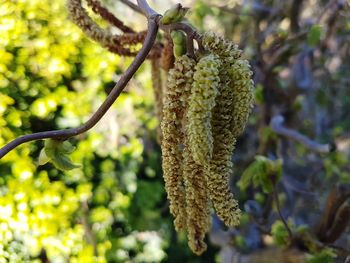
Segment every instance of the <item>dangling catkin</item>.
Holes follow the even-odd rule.
[[[170,70],[174,65],[175,57],[173,51],[174,44],[171,38],[170,34],[166,34],[165,37],[164,46],[162,50],[160,64],[161,66],[166,72]]]
[[[194,82],[192,85],[192,90],[188,92],[184,106],[186,110],[186,115],[184,119],[185,135],[183,155],[183,173],[186,195],[187,232],[188,240],[188,244],[190,248],[195,254],[200,255],[206,250],[207,246],[204,241],[205,235],[209,230],[211,222],[210,217],[210,203],[207,186],[204,173],[204,166],[199,164],[194,161],[194,156],[191,150],[191,145],[189,139],[189,133],[193,135],[193,130],[190,132],[190,128],[197,128],[196,135],[200,134],[204,134],[208,131],[202,129],[208,128],[201,125],[194,125],[190,126],[189,122],[193,121],[193,115],[202,116],[204,120],[210,123],[210,111],[213,106],[216,94],[215,85],[211,85],[208,90],[208,84],[218,82],[218,77],[207,80],[211,73],[217,76],[219,63],[212,57],[201,58],[195,69]],[[202,102],[209,107],[202,107],[195,109],[194,105],[201,105]],[[203,94],[210,94],[211,99],[203,97]],[[208,83],[204,85],[206,78]],[[211,100],[208,104],[208,99]]]
[[[247,60],[237,60],[230,68],[230,75],[233,81],[233,107],[234,105],[233,114],[234,112],[233,118],[232,125],[231,129],[234,137],[238,137],[243,131],[246,125],[249,116],[251,112],[252,107],[254,100],[254,92],[253,94],[254,84],[251,78],[253,73],[250,69],[250,66]]]
[[[184,158],[184,177],[186,193],[186,203],[188,244],[192,251],[198,255],[202,254],[206,250],[207,246],[204,241],[205,235],[210,230],[210,219],[209,198],[207,186],[204,174],[204,167],[195,163],[191,152],[186,142],[183,154]]]
[[[183,160],[182,153],[180,147],[183,142],[184,136],[182,128],[182,121],[184,114],[184,106],[186,102],[187,93],[190,91],[193,78],[193,72],[196,62],[185,55],[178,58],[175,63],[174,68],[169,71],[163,107],[163,117],[161,125],[163,138],[162,139],[162,158],[163,174],[165,182],[165,186],[170,204],[170,211],[174,217],[174,224],[177,231],[185,229],[186,225],[186,208],[185,191],[183,183],[183,168],[182,164]]]
[[[82,5],[82,0],[67,0],[67,7],[70,17],[75,24],[81,28],[86,35],[110,51],[116,53],[120,55],[131,56],[135,56],[137,52],[124,45],[128,45],[133,44],[132,40],[133,41],[138,43],[142,42],[147,32],[137,33],[127,33],[123,35],[115,35],[111,34],[108,30],[103,29],[96,23],[90,17],[85,9]]]
[[[203,35],[203,45],[210,51],[219,56],[222,62],[222,69],[220,72],[220,85],[219,94],[216,101],[216,105],[213,110],[212,126],[212,130],[214,141],[213,156],[209,163],[206,175],[211,200],[219,217],[229,226],[234,226],[239,223],[240,213],[238,206],[238,202],[234,199],[232,194],[229,189],[229,179],[232,172],[232,164],[231,157],[237,137],[243,130],[249,115],[252,104],[253,95],[252,91],[253,86],[250,78],[252,74],[246,61],[240,59],[242,53],[235,44],[209,32]]]
[[[221,64],[218,56],[211,54],[201,58],[196,66],[194,76],[193,75],[194,80],[189,101],[189,106],[187,114],[188,124],[187,122],[189,146],[193,155],[193,158],[196,163],[202,165],[206,165],[211,158],[213,147],[213,141],[211,125],[211,112],[215,104],[215,99],[217,95],[220,81],[219,76],[219,69]]]
[[[161,144],[162,136],[161,130],[160,128],[160,124],[162,120],[163,110],[163,98],[162,81],[160,67],[160,60],[159,58],[155,58],[151,60],[151,74],[153,90],[154,97],[155,103],[155,113],[159,124],[157,127],[157,140],[159,144]]]

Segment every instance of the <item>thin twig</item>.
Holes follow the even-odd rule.
[[[103,103],[99,108],[86,123],[81,126],[77,128],[41,132],[22,136],[15,139],[0,149],[0,159],[6,155],[7,153],[23,143],[43,139],[50,138],[62,140],[68,139],[68,138],[85,132],[92,128],[104,115],[112,105],[121,93],[134,74],[144,61],[152,48],[155,41],[158,29],[157,17],[152,15],[148,17],[148,29],[146,37],[142,47],[131,64],[116,84],[111,92]]]
[[[289,227],[287,222],[282,214],[280,206],[280,204],[278,196],[277,188],[276,184],[274,184],[273,195],[276,206],[277,211],[281,220],[285,227],[288,233],[290,240],[294,239],[293,238],[293,234],[290,228]]]
[[[196,40],[200,49],[200,51],[203,51],[202,38],[200,34],[191,26],[185,23],[177,22],[178,23],[174,23],[166,25],[160,24],[160,28],[166,32],[170,33],[172,31],[176,30],[180,30],[186,33],[187,41],[186,39],[187,49],[187,55],[190,57],[195,58],[194,45],[193,40]]]
[[[102,6],[102,5],[99,1],[91,0],[86,0],[87,4],[91,7],[94,12],[98,14],[107,21],[125,33],[135,33],[135,31],[133,29],[126,25],[106,8],[107,7]]]
[[[332,148],[330,144],[321,144],[316,142],[312,140],[306,136],[294,130],[287,128],[283,126],[284,118],[280,115],[276,115],[278,116],[274,116],[271,120],[270,125],[273,131],[280,135],[299,142],[309,149],[316,152],[323,153],[327,153],[331,152]]]
[[[128,0],[118,0],[129,7],[133,10],[137,12],[142,14],[142,11],[140,7]]]

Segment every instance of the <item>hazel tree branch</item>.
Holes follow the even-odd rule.
[[[142,11],[140,7],[132,2],[128,0],[121,0],[119,1],[129,7],[136,12],[141,13],[142,15]]]
[[[149,6],[146,0],[137,0],[138,5],[140,8],[142,13],[148,18],[159,16],[161,16],[158,13]]]
[[[270,125],[273,131],[277,133],[277,134],[298,142],[302,144],[309,149],[316,152],[323,153],[328,153],[332,151],[333,151],[333,147],[329,144],[321,144],[294,130],[283,126],[284,121],[284,117],[280,115],[276,115],[278,116],[274,116],[271,120]]]
[[[148,20],[148,28],[146,37],[142,47],[131,64],[116,84],[106,99],[96,112],[91,116],[89,120],[80,127],[68,129],[48,131],[25,135],[17,138],[10,142],[0,149],[0,159],[13,149],[22,144],[31,141],[50,138],[60,140],[65,140],[73,136],[75,136],[85,132],[92,128],[104,115],[119,96],[134,74],[144,61],[151,50],[155,41],[158,30],[158,14],[149,7],[146,1],[140,1],[140,7],[147,16]]]

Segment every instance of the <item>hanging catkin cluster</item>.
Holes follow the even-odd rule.
[[[237,137],[243,132],[253,103],[253,88],[252,73],[248,62],[240,57],[242,53],[235,44],[211,33],[205,33],[202,37],[202,43],[207,53],[202,55],[197,63],[192,59],[184,55],[176,59],[174,68],[169,71],[166,90],[164,95],[163,116],[161,128],[163,138],[162,142],[163,170],[166,188],[170,205],[170,210],[175,218],[174,223],[177,230],[187,230],[189,246],[195,254],[201,254],[206,250],[205,235],[210,230],[210,203],[214,207],[217,214],[227,226],[235,226],[239,223],[240,215],[238,204],[229,189],[229,179],[232,172],[232,163],[231,159]]]

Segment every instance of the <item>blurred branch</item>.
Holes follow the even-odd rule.
[[[276,115],[278,116],[274,116],[271,120],[270,125],[274,132],[275,132],[279,135],[284,136],[290,139],[298,142],[302,144],[309,149],[316,152],[323,153],[328,153],[332,151],[333,151],[333,147],[329,144],[321,144],[316,142],[312,140],[306,136],[292,129],[284,127],[283,125],[284,121],[284,118],[280,115]]]
[[[276,183],[274,183],[273,195],[276,206],[277,211],[279,216],[287,231],[291,242],[292,239],[293,241],[293,234],[289,226],[282,213],[278,196],[278,193]]]
[[[299,21],[302,5],[303,0],[294,0],[292,4],[291,10],[290,13],[290,29],[292,33],[297,33],[299,30]]]
[[[146,0],[137,0],[138,5],[140,8],[142,13],[148,18],[160,16],[158,13],[149,6]]]
[[[127,26],[119,19],[112,14],[108,9],[103,6],[102,6],[100,2],[95,0],[86,0],[87,4],[91,7],[94,12],[98,14],[107,21],[125,33],[135,33],[135,31],[131,28]]]
[[[338,187],[333,187],[327,198],[326,205],[316,231],[316,235],[319,240],[326,243],[331,243],[338,239],[345,230],[350,222],[350,204],[347,203],[347,200],[350,199],[350,190],[342,189]]]
[[[128,0],[118,0],[129,7],[133,10],[137,12],[142,14],[142,12],[141,8],[132,2]]]

